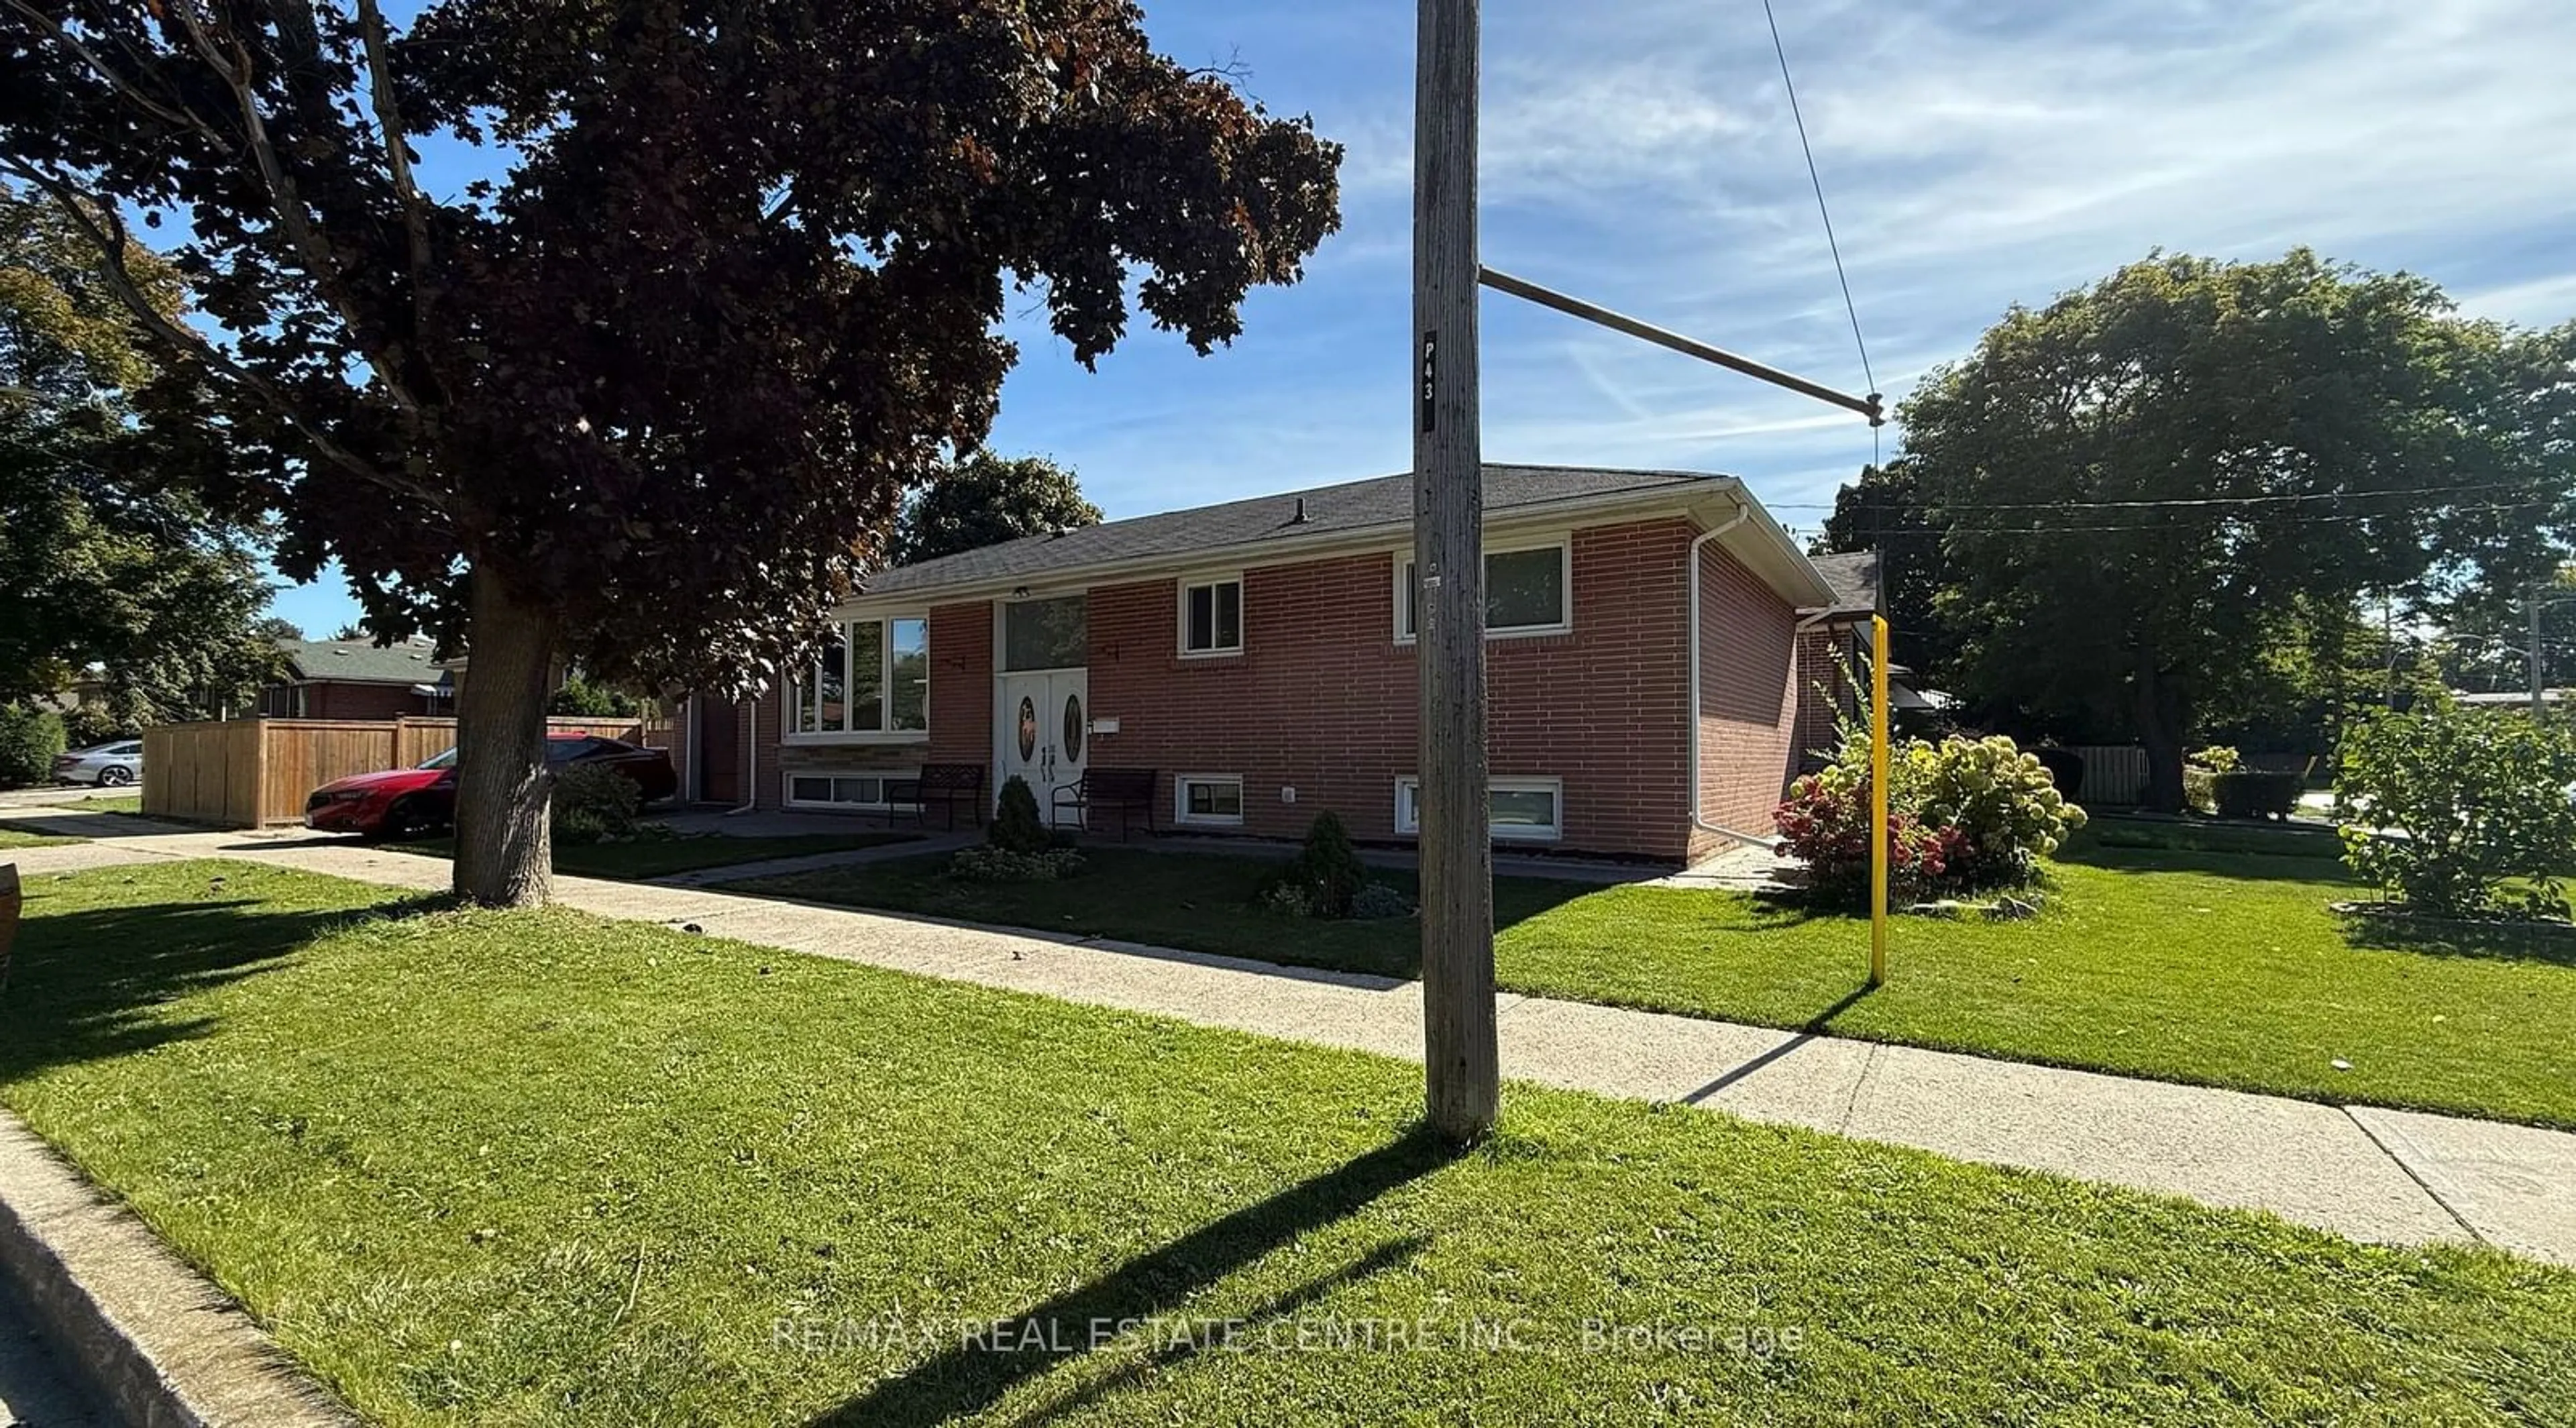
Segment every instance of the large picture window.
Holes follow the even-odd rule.
[[[1003,605],[1003,670],[1008,671],[1071,669],[1088,667],[1087,596],[1074,595],[1056,598],[1018,601]]]
[[[1486,628],[1489,636],[1556,633],[1571,629],[1570,578],[1570,547],[1565,542],[1521,549],[1489,550],[1485,555]],[[1421,588],[1413,559],[1400,556],[1397,563],[1396,639],[1407,643],[1417,637]]]
[[[790,735],[901,735],[926,733],[929,668],[927,621],[910,617],[850,622],[838,628],[816,664],[790,685]]]

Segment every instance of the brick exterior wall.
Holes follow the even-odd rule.
[[[1098,584],[1088,590],[1090,714],[1119,728],[1091,737],[1090,765],[1156,769],[1159,820],[1172,820],[1175,774],[1241,775],[1245,823],[1209,832],[1294,839],[1321,810],[1337,811],[1359,840],[1395,843],[1396,780],[1416,773],[1417,665],[1414,646],[1394,642],[1394,554],[1386,551],[1243,569],[1245,652],[1231,657],[1182,659],[1177,649],[1177,579]],[[1495,639],[1487,646],[1492,774],[1562,781],[1563,839],[1535,847],[1678,861],[1727,841],[1691,831],[1687,793],[1686,554],[1696,528],[1681,518],[1582,528],[1572,534],[1573,628],[1569,634]],[[1763,832],[1791,768],[1797,692],[1793,610],[1730,556],[1704,551],[1702,771],[1712,820]],[[764,808],[781,805],[784,770],[892,772],[944,761],[992,766],[994,695],[993,608],[980,602],[931,609],[930,739],[926,744],[817,746],[782,743],[783,692],[761,700],[757,796]]]
[[[1796,768],[1800,686],[1796,611],[1714,543],[1700,554],[1702,579],[1700,753],[1701,815],[1706,821],[1744,834],[1771,834],[1771,814]],[[1693,829],[1689,854],[1694,858],[1729,845],[1723,836]]]
[[[454,712],[445,706],[433,710],[431,701],[403,685],[318,681],[302,686],[302,712],[292,716],[320,720],[390,720],[406,715],[445,714]],[[278,686],[263,694],[262,711],[283,714],[296,706],[293,686]]]
[[[1418,699],[1415,649],[1394,643],[1394,556],[1378,553],[1244,571],[1246,652],[1230,659],[1181,659],[1175,650],[1178,594],[1172,579],[1095,587],[1090,595],[1091,700],[1094,717],[1119,720],[1119,733],[1094,737],[1093,763],[1159,770],[1160,807],[1169,816],[1174,773],[1242,775],[1246,834],[1294,838],[1320,810],[1332,809],[1362,841],[1395,841],[1395,782],[1414,773]],[[1684,853],[1683,552],[1693,530],[1674,519],[1577,531],[1573,538],[1573,633],[1491,641],[1488,676],[1493,776],[1560,779],[1564,786],[1562,849],[1677,859]]]

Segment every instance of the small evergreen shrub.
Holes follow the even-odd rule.
[[[1032,790],[1023,778],[1014,775],[1002,785],[995,817],[987,832],[987,844],[993,848],[1026,855],[1042,854],[1055,847],[1055,841],[1042,819]]]
[[[559,843],[585,844],[636,836],[642,797],[635,782],[608,766],[571,762],[554,773],[551,800],[552,837]]]
[[[0,707],[0,787],[16,787],[48,783],[52,778],[52,760],[67,749],[63,722],[56,713],[21,705]]]
[[[2295,810],[2305,782],[2298,773],[2238,770],[2213,775],[2213,809],[2221,817],[2288,819]]]
[[[975,882],[1049,882],[1077,876],[1084,868],[1084,860],[1078,851],[1067,848],[1050,848],[1035,853],[1021,852],[990,844],[962,849],[952,858],[947,870],[952,879]]]
[[[1300,852],[1279,875],[1274,886],[1295,889],[1307,906],[1306,915],[1330,918],[1350,917],[1354,901],[1367,881],[1366,869],[1337,814],[1327,811],[1314,818]]]

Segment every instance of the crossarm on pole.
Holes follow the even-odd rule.
[[[1882,394],[1857,397],[1597,305],[1540,286],[1489,267],[1480,268],[1479,279],[1482,285],[1656,344],[1864,415],[1874,428],[1885,423]]]

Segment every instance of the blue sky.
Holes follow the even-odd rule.
[[[1823,0],[1781,4],[1781,20],[1878,378],[1894,400],[1930,365],[1959,356],[2010,303],[2040,303],[2157,248],[2258,259],[2304,243],[2333,257],[2435,278],[2470,312],[2535,325],[2576,318],[2575,7],[2558,0],[2094,0]],[[1864,387],[1758,0],[1486,0],[1482,244],[1485,261],[1856,392]],[[1191,64],[1241,60],[1251,95],[1345,143],[1344,223],[1298,287],[1255,294],[1241,340],[1207,359],[1142,326],[1093,374],[1018,306],[1008,330],[1023,346],[992,445],[1064,461],[1112,518],[1405,469],[1413,7],[1386,0],[1147,0],[1148,25],[1160,47]],[[1741,474],[1787,525],[1806,528],[1873,450],[1866,424],[1844,413],[1491,294],[1483,307],[1487,459],[1681,467]],[[356,615],[344,591],[328,582],[280,593],[277,609],[318,635]]]

